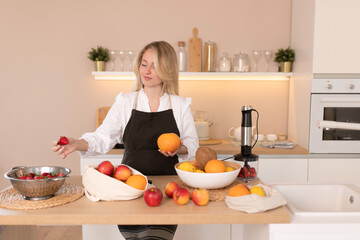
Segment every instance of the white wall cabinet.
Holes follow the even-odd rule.
[[[360,48],[359,44],[360,40],[360,28],[355,26],[360,26],[360,16],[359,12],[360,6],[360,1],[356,0],[316,0],[315,7],[314,43],[313,64],[313,73],[360,73],[360,67],[358,59],[360,55]]]

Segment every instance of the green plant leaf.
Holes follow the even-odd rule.
[[[102,61],[106,62],[110,60],[109,54],[109,50],[100,46],[98,46],[97,49],[93,48],[92,47],[90,52],[88,52],[88,58],[93,61]]]

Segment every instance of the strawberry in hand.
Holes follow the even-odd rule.
[[[59,145],[67,145],[69,142],[68,138],[64,136],[61,136],[58,142],[56,143]]]

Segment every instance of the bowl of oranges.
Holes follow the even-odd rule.
[[[182,182],[189,186],[194,188],[217,189],[225,187],[229,185],[234,182],[238,175],[241,168],[241,166],[235,162],[216,160],[218,159],[214,159],[207,162],[203,170],[196,167],[195,161],[186,161],[175,164],[175,169],[178,175]]]

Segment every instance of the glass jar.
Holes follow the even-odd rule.
[[[179,72],[186,72],[187,70],[187,54],[185,46],[185,42],[183,41],[179,41],[178,44],[179,47],[178,52],[178,58]]]
[[[258,171],[258,161],[256,160],[252,161],[246,161],[240,162],[241,167],[240,171],[238,175],[238,180],[248,183],[249,182],[257,181],[258,179],[257,175]]]
[[[235,55],[234,57],[233,66],[233,71],[236,72],[248,72],[250,71],[250,67],[249,58],[247,54],[240,52],[240,53]]]
[[[231,70],[231,60],[228,53],[224,52],[222,56],[219,60],[219,71],[222,72],[230,72]]]
[[[204,71],[207,72],[215,72],[215,59],[216,45],[214,41],[210,40],[209,41],[205,43],[205,56]]]

